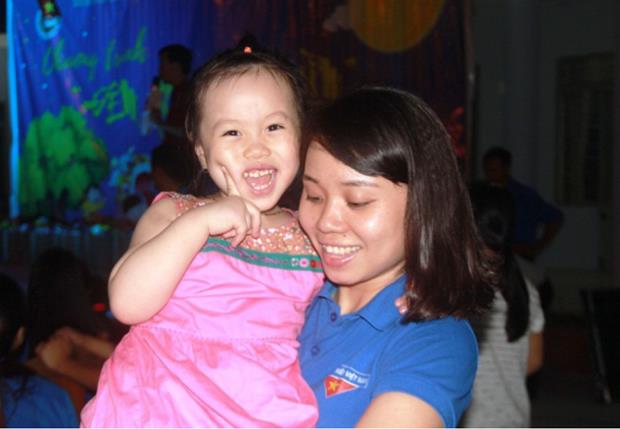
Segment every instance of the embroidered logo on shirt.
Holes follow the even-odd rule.
[[[326,398],[360,388],[366,388],[368,384],[369,375],[358,371],[346,365],[343,365],[338,368],[330,375],[325,378],[324,382],[325,394]]]

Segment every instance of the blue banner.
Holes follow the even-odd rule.
[[[11,157],[12,196],[11,215],[31,220],[42,216],[69,221],[106,222],[123,216],[123,202],[135,192],[140,180],[149,170],[149,152],[161,139],[156,132],[141,133],[141,114],[153,77],[158,73],[158,50],[168,44],[179,43],[193,49],[195,69],[217,51],[231,47],[247,32],[253,33],[264,47],[278,50],[294,59],[304,69],[312,95],[317,99],[330,99],[351,88],[365,83],[393,85],[418,93],[433,106],[448,126],[460,155],[465,153],[464,132],[466,108],[463,2],[459,0],[391,1],[367,0],[313,0],[307,1],[271,0],[8,0],[9,75],[13,137]]]
[[[86,217],[118,217],[121,201],[135,191],[136,177],[149,170],[148,153],[159,140],[157,133],[141,134],[141,115],[153,76],[158,73],[158,50],[167,44],[179,43],[193,48],[195,65],[204,62],[213,50],[207,29],[210,25],[207,10],[208,3],[202,0],[62,0],[52,1],[8,1],[11,96],[14,145],[12,168],[15,199],[12,205],[12,215],[60,217],[69,220]]]

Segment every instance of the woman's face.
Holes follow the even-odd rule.
[[[300,222],[320,255],[326,275],[334,283],[340,286],[353,286],[365,288],[369,291],[378,291],[404,273],[405,253],[405,220],[407,193],[407,185],[394,183],[382,177],[365,176],[337,160],[317,143],[311,143],[305,165],[304,186],[300,207]]]

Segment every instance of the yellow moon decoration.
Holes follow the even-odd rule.
[[[348,0],[348,5],[351,26],[356,35],[366,44],[372,48],[384,52],[397,52],[406,50],[419,42],[434,26],[443,9],[444,0]]]

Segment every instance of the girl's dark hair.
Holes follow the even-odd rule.
[[[500,286],[500,290],[507,304],[508,311],[505,329],[509,343],[521,338],[526,332],[529,324],[529,296],[524,278],[520,270],[511,247],[514,224],[514,200],[509,190],[484,183],[475,183],[470,188],[470,195],[480,235],[488,248],[503,258],[502,275]]]
[[[190,103],[186,119],[186,133],[195,146],[199,138],[198,134],[201,117],[203,113],[201,107],[204,96],[211,86],[226,79],[240,76],[251,72],[266,71],[285,82],[290,87],[296,109],[299,125],[303,123],[306,106],[306,88],[305,81],[298,67],[286,57],[278,53],[268,51],[260,47],[253,37],[246,35],[236,48],[225,51],[217,55],[197,70],[192,81],[192,91]],[[191,193],[203,195],[200,185],[202,178],[198,177],[190,188]],[[194,171],[201,171],[197,156],[193,154]]]
[[[27,293],[29,312],[27,327],[28,344],[31,348],[31,354],[35,353],[34,348],[42,341],[46,340],[58,329],[64,326],[68,326],[86,334],[93,335],[98,335],[98,324],[91,305],[91,295],[94,279],[84,261],[68,250],[54,247],[40,253],[32,264]]]
[[[406,184],[408,189],[405,225],[405,270],[408,278],[407,293],[409,311],[404,318],[408,321],[428,320],[450,315],[463,319],[488,307],[492,301],[494,293],[492,286],[496,284],[495,259],[487,256],[477,233],[468,196],[459,171],[448,133],[434,112],[419,98],[407,92],[392,88],[380,87],[365,87],[339,99],[315,112],[309,120],[302,137],[302,166],[309,145],[314,142],[321,145],[335,158],[364,175],[383,177],[395,183]]]

